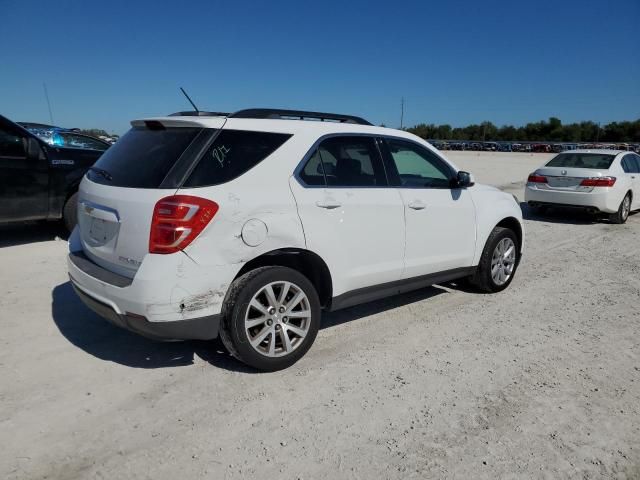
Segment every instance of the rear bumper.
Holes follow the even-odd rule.
[[[205,269],[197,265],[182,253],[146,258],[134,278],[125,277],[102,267],[87,257],[74,241],[75,230],[70,239],[70,252],[67,259],[69,277],[75,291],[88,307],[115,325],[154,339],[179,340],[216,338],[218,334],[221,308],[226,292],[226,283],[221,282],[232,272],[221,269]],[[210,285],[218,285],[214,290]]]
[[[544,190],[527,185],[525,188],[525,202],[531,205],[540,205],[559,206],[585,209],[607,213],[615,213],[618,209],[620,203],[614,200],[612,195],[608,188],[600,192],[576,192]]]
[[[145,317],[128,314],[119,314],[110,306],[93,297],[78,286],[70,275],[72,285],[76,293],[86,306],[111,323],[117,326],[154,340],[208,340],[218,337],[220,315],[216,315],[186,320],[167,322],[149,322]]]

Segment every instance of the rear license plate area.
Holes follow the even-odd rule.
[[[96,242],[103,243],[107,241],[108,234],[109,230],[108,222],[104,220],[96,218],[92,218],[89,233],[90,238]]]

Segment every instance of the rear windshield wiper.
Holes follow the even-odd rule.
[[[90,170],[103,177],[108,181],[112,181],[113,179],[112,175],[107,171],[103,169],[95,167],[90,167]]]

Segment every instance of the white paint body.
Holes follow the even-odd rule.
[[[610,167],[606,169],[550,167],[543,165],[533,173],[550,178],[550,183],[527,183],[525,190],[525,202],[538,202],[587,208],[592,207],[609,214],[617,212],[625,196],[631,191],[632,197],[631,210],[640,209],[640,172],[625,172],[621,164],[622,159],[627,155],[634,156],[640,160],[640,156],[627,151],[605,150],[574,150],[569,153],[587,153],[616,155]],[[582,179],[596,177],[616,177],[615,184],[611,187],[587,187],[578,185]],[[575,178],[575,182],[570,181]]]
[[[87,275],[69,260],[68,268],[75,285],[89,295],[110,306],[119,314],[131,313],[143,316],[150,322],[171,322],[220,313],[227,290],[245,263],[273,250],[288,248],[308,250],[318,255],[328,266],[332,280],[331,290],[334,297],[353,290],[440,271],[477,265],[488,235],[501,220],[512,217],[522,224],[521,209],[512,196],[494,188],[478,185],[466,189],[352,188],[306,188],[294,176],[295,170],[317,140],[326,135],[349,134],[395,137],[418,143],[458,170],[427,142],[407,132],[379,127],[329,122],[203,117],[170,117],[153,119],[169,125],[287,133],[293,136],[267,158],[236,179],[218,186],[173,190],[117,188],[97,184],[84,177],[79,190],[79,224],[70,239],[70,251],[82,250],[98,266],[133,279],[130,286],[119,288]],[[219,211],[201,234],[181,252],[165,255],[148,253],[150,224],[155,203],[161,198],[178,193],[206,198],[219,204]],[[105,217],[113,223],[112,231],[106,231],[104,244],[93,245],[86,229],[94,216]],[[189,309],[190,300],[207,297],[196,309]],[[340,206],[328,209],[317,206],[328,202]],[[414,210],[415,202],[423,203],[424,208]]]

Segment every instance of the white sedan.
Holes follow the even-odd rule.
[[[556,206],[581,208],[593,213],[606,213],[613,223],[625,223],[630,212],[640,208],[640,155],[626,151],[608,150],[573,150],[575,151],[561,153],[529,175],[525,191],[525,200],[529,206],[539,209]]]

